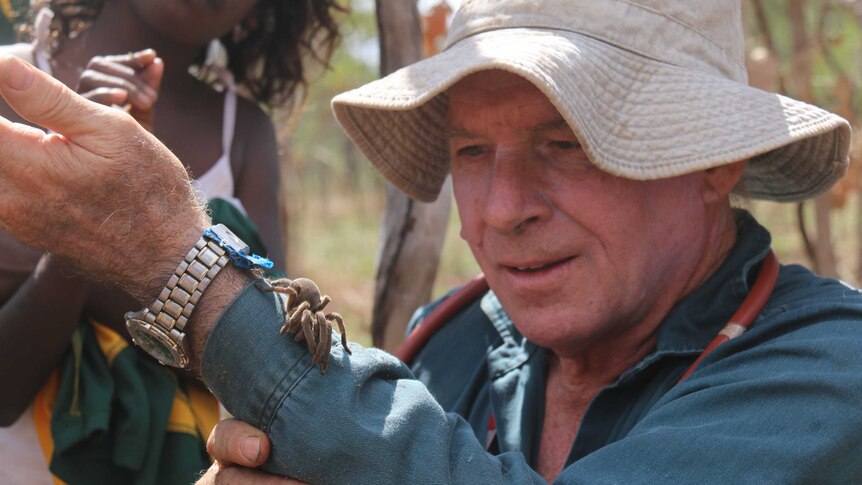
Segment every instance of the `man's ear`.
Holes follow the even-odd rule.
[[[744,171],[747,166],[748,160],[744,160],[724,165],[705,170],[703,179],[702,194],[703,200],[705,204],[712,204],[724,199],[726,199],[741,178]]]

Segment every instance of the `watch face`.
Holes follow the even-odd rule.
[[[141,320],[135,319],[126,319],[126,325],[128,330],[133,339],[133,342],[162,363],[174,367],[186,367],[188,364],[188,359],[185,352],[182,348],[165,336],[162,330]]]
[[[217,235],[222,242],[241,254],[248,254],[250,250],[249,246],[232,232],[232,231],[222,224],[218,224],[211,228],[212,232]]]

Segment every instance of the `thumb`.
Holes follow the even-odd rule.
[[[63,135],[79,145],[98,148],[100,142],[104,142],[107,135],[115,139],[123,134],[104,129],[106,117],[127,116],[126,114],[87,100],[77,94],[57,80],[19,58],[4,54],[0,59],[0,93],[10,107],[26,120]],[[128,127],[133,128],[135,123],[116,123],[112,128]]]

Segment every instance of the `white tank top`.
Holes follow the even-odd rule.
[[[195,178],[193,183],[200,193],[200,198],[204,201],[220,198],[225,199],[246,215],[248,215],[240,200],[234,196],[235,184],[230,161],[230,156],[235,127],[237,99],[236,89],[232,75],[229,71],[219,69],[219,75],[226,88],[223,112],[222,143],[222,154],[212,167],[200,176]]]

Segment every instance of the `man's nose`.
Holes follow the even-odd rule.
[[[485,198],[483,217],[487,225],[502,234],[517,234],[548,217],[552,210],[543,192],[542,181],[542,168],[540,164],[532,163],[530,155],[520,150],[497,151]]]

